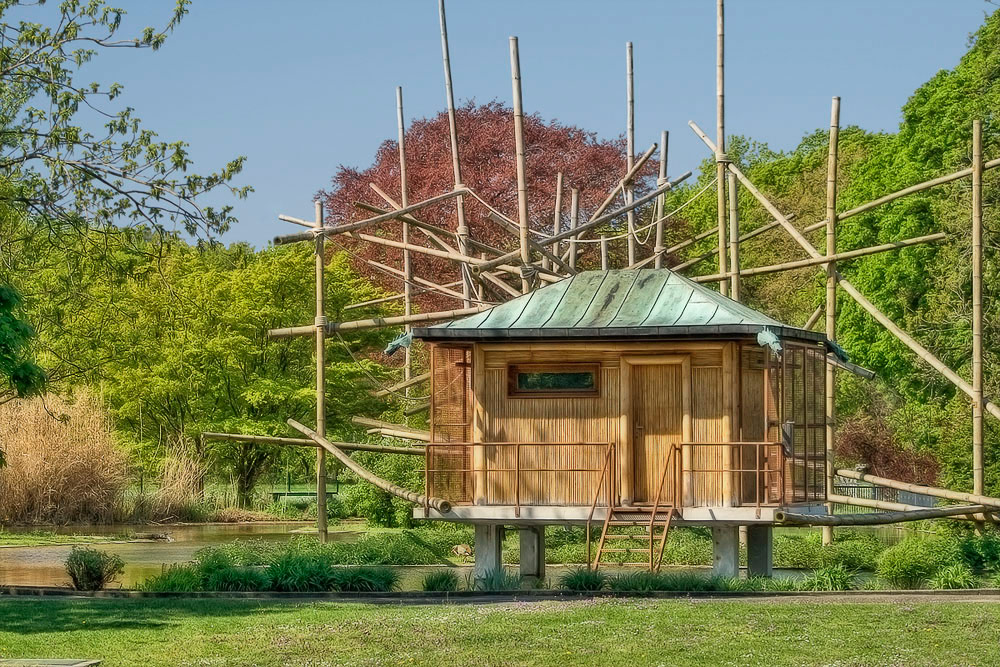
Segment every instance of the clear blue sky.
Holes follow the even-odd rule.
[[[80,79],[121,82],[127,90],[121,99],[165,139],[183,139],[191,143],[197,171],[207,171],[240,154],[249,158],[241,180],[256,191],[235,207],[241,222],[223,239],[264,246],[274,234],[293,231],[275,219],[278,212],[311,219],[313,194],[327,184],[339,165],[368,166],[379,143],[395,134],[395,86],[403,85],[407,118],[431,116],[445,106],[436,0],[368,0],[361,2],[196,0],[188,16],[159,52],[124,50],[106,54],[87,66]],[[635,43],[637,148],[641,150],[670,129],[670,174],[694,168],[707,152],[687,126],[688,119],[714,128],[715,80],[715,4],[712,0],[630,1],[515,0],[482,2],[452,0],[447,4],[454,87],[458,100],[511,102],[507,36],[519,36],[525,109],[611,137],[624,133],[625,120],[625,42]],[[842,123],[872,130],[896,130],[901,107],[913,90],[940,69],[953,67],[967,47],[969,36],[997,6],[980,0],[729,0],[727,7],[727,133],[748,135],[777,149],[793,148],[804,134],[828,124],[831,96],[842,96]],[[119,1],[129,12],[126,28],[164,23],[174,0]],[[206,203],[220,204],[231,198],[217,196]]]

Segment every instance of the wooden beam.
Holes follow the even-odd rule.
[[[326,322],[325,333],[373,329],[422,322],[440,321],[477,313],[492,307],[491,305],[482,305],[464,309],[412,314],[408,316],[395,316],[344,322]],[[315,335],[318,328],[314,326],[301,326],[268,330],[268,338],[280,338],[307,335]]]
[[[200,435],[205,439],[212,440],[246,442],[257,444],[269,444],[295,446],[319,447],[312,439],[252,435],[211,432],[205,432]],[[423,456],[425,452],[424,447],[398,447],[360,443],[334,442],[336,446],[345,451],[362,451],[380,453],[398,454]]]
[[[378,477],[362,466],[327,439],[293,419],[287,419],[288,424],[314,441],[339,460],[342,464],[364,480],[391,494],[418,505],[428,505],[441,512],[446,513],[451,511],[451,503],[446,500],[413,492]]]

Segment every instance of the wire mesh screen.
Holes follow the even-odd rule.
[[[431,433],[433,442],[471,442],[472,351],[470,346],[435,345],[431,352]]]

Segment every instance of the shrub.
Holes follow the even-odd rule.
[[[188,565],[172,565],[164,570],[158,575],[146,579],[139,586],[139,590],[154,592],[191,592],[203,590],[203,581],[201,575],[195,567]]]
[[[453,592],[458,590],[459,586],[459,579],[457,573],[453,570],[447,569],[430,573],[425,576],[422,581],[422,590],[432,592]]]
[[[875,535],[856,532],[845,532],[838,533],[836,541],[830,546],[822,547],[821,554],[821,562],[823,566],[842,565],[850,571],[867,570],[871,571],[876,568],[879,555],[886,549],[886,545]]]
[[[559,577],[558,584],[560,588],[572,591],[579,591],[592,592],[602,590],[608,583],[608,578],[606,574],[599,570],[594,570],[584,567],[578,567],[566,571]]]
[[[955,562],[960,559],[957,547],[953,542],[937,539],[907,538],[884,551],[879,557],[876,569],[878,576],[890,584],[899,588],[917,588],[927,579],[944,566]]]
[[[204,580],[204,589],[212,591],[233,591],[252,592],[269,590],[270,582],[267,573],[260,569],[249,567],[234,567],[230,566],[212,571]]]
[[[95,549],[80,547],[73,547],[67,559],[65,565],[73,586],[76,590],[87,591],[94,591],[101,590],[118,576],[124,572],[124,562],[119,556]]]
[[[794,579],[786,577],[774,577],[770,578],[764,578],[763,585],[763,591],[770,591],[779,592],[786,591],[795,591],[799,590],[799,582]]]
[[[955,563],[940,568],[929,580],[930,587],[936,589],[964,589],[975,588],[978,582],[971,567],[965,563]]]
[[[400,576],[397,571],[388,567],[347,567],[343,568],[332,568],[332,578],[329,585],[334,590],[345,592],[386,592],[394,590],[399,586]]]
[[[839,563],[821,568],[812,573],[801,582],[800,589],[808,591],[841,591],[850,590],[853,586],[854,575],[844,564]]]
[[[498,568],[489,572],[481,579],[473,581],[471,586],[467,584],[468,590],[473,590],[491,592],[510,591],[519,590],[523,584],[523,580],[519,573],[503,568]]]
[[[977,571],[996,570],[1000,567],[1000,537],[994,533],[987,533],[979,536],[971,535],[960,540],[959,547],[962,559],[967,565]]]
[[[331,564],[314,556],[301,555],[290,553],[282,556],[267,566],[266,574],[270,582],[270,589],[274,591],[291,592],[316,592],[333,590],[336,581]]]
[[[823,547],[821,541],[821,536],[817,533],[813,532],[806,535],[798,535],[778,534],[773,537],[773,561],[774,567],[783,568],[808,569],[821,567],[823,559]]]

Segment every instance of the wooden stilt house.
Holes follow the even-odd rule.
[[[417,516],[475,523],[518,525],[569,523],[603,524],[602,537],[619,524],[646,524],[664,534],[671,523],[737,526],[770,524],[779,507],[802,512],[824,512],[826,455],[824,406],[827,342],[822,334],[786,325],[666,269],[586,271],[472,316],[413,331],[431,347],[431,440],[426,449],[426,494],[452,501],[448,514],[417,507]]]

